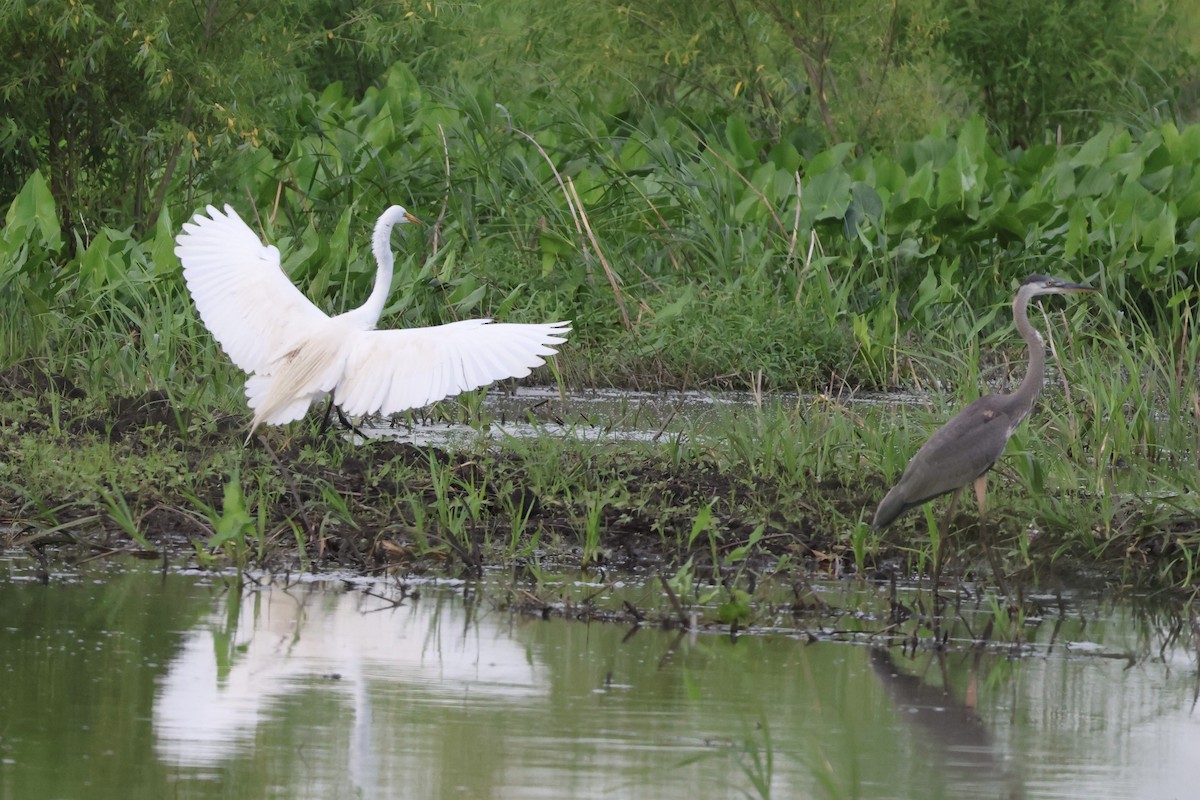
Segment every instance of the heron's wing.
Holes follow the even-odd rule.
[[[433,327],[392,330],[355,331],[347,340],[347,357],[343,374],[334,391],[334,399],[345,412],[356,415],[379,412],[387,414],[421,407],[438,400],[506,378],[526,376],[563,342],[570,327],[569,323],[525,324],[492,323],[485,320],[470,320]]]
[[[977,399],[933,434],[911,459],[900,480],[878,506],[873,524],[877,528],[884,527],[905,511],[941,495],[968,485],[988,470],[1003,453],[1017,417],[1009,409],[1000,407],[1008,396],[996,395]]]
[[[298,290],[281,268],[279,251],[273,246],[265,246],[229,205],[223,212],[210,205],[206,216],[198,212],[177,238],[175,252],[181,261],[185,280],[202,321],[233,362],[248,373],[263,369],[290,344],[330,319]]]

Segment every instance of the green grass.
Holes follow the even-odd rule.
[[[18,390],[0,402],[4,517],[47,527],[98,513],[112,535],[152,545],[172,524],[203,553],[245,563],[336,561],[376,570],[390,558],[470,569],[553,557],[592,566],[653,552],[673,572],[689,562],[747,582],[745,571],[790,562],[825,570],[833,560],[867,573],[890,557],[921,565],[930,548],[922,513],[912,513],[882,536],[865,528],[877,501],[931,431],[986,388],[1020,379],[1025,359],[1007,308],[1016,279],[1037,270],[1097,282],[1100,295],[1033,313],[1052,346],[1052,384],[996,469],[989,518],[1009,570],[1063,563],[1100,565],[1118,582],[1192,584],[1200,541],[1195,473],[1200,405],[1193,226],[1200,211],[1200,128],[1159,127],[1138,137],[1110,128],[1080,145],[1009,152],[988,138],[981,119],[878,154],[838,145],[802,155],[788,142],[754,141],[735,117],[714,123],[664,111],[632,117],[584,103],[523,107],[512,120],[471,93],[423,98],[399,66],[389,83],[357,99],[330,88],[315,119],[279,152],[255,151],[243,184],[219,197],[177,197],[144,237],[103,227],[69,255],[44,181],[35,175],[14,201],[0,237],[0,359]],[[354,446],[312,436],[307,422],[267,434],[278,461],[256,443],[243,450],[244,380],[197,320],[171,248],[182,220],[208,199],[257,208],[293,279],[320,307],[335,313],[363,302],[372,276],[367,234],[380,208],[397,199],[425,215],[429,224],[398,237],[398,272],[383,324],[407,327],[483,315],[510,321],[572,320],[574,328],[558,359],[533,379],[571,387],[749,388],[763,401],[667,432],[657,443],[615,445],[548,435],[450,454]],[[486,425],[477,394],[415,414]],[[897,408],[845,402],[858,391],[912,389],[922,402]],[[127,427],[118,400],[153,393],[162,414],[139,411]],[[969,561],[980,557],[968,532],[962,550]],[[956,523],[971,529],[974,517],[964,503]]]
[[[934,373],[955,392],[929,395],[924,404],[895,407],[813,395],[718,411],[701,421],[678,420],[674,430],[655,443],[610,443],[550,434],[452,454],[375,444],[359,448],[333,437],[310,438],[312,420],[265,433],[276,457],[255,442],[243,449],[238,376],[182,312],[175,347],[200,346],[189,359],[208,358],[205,381],[169,396],[169,408],[128,428],[109,406],[159,355],[96,335],[85,340],[110,361],[103,378],[86,374],[105,391],[66,393],[47,380],[2,402],[4,517],[43,529],[98,514],[108,534],[154,548],[172,530],[191,540],[198,558],[268,566],[297,565],[318,558],[370,569],[382,566],[385,541],[409,568],[474,569],[533,560],[588,565],[633,563],[650,558],[726,576],[731,592],[754,573],[787,565],[828,570],[831,558],[864,574],[893,557],[920,571],[931,551],[925,514],[912,512],[881,536],[866,527],[875,505],[924,438],[975,394],[980,373],[992,381],[1023,370],[1023,353],[1002,334],[967,352],[912,345],[904,362],[915,386]],[[1193,385],[1194,353],[1129,335],[1131,325],[1104,299],[1056,305],[1047,322],[1034,316],[1053,344],[1050,382],[1033,417],[1017,432],[992,476],[988,522],[1004,568],[1015,575],[1061,567],[1102,569],[1118,584],[1188,586],[1195,579],[1200,509],[1195,501],[1196,425],[1182,388]],[[964,563],[981,563],[973,510],[964,502],[955,519]],[[431,416],[484,425],[490,420],[475,397],[436,406]],[[34,363],[9,374],[10,383],[57,363]]]

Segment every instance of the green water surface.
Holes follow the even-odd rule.
[[[432,583],[417,586],[419,597],[404,597],[392,580],[316,579],[239,583],[237,578],[169,571],[128,563],[60,571],[44,586],[26,557],[0,555],[0,798],[7,800],[142,798],[719,798],[732,797],[995,798],[999,797],[1184,798],[1200,796],[1200,719],[1194,649],[1169,633],[1170,622],[1080,599],[1034,631],[1034,644],[1017,655],[1002,648],[909,653],[883,637],[836,637],[832,629],[858,619],[858,630],[884,627],[870,616],[849,612],[841,622],[737,637],[536,618],[507,611],[486,584]],[[822,589],[835,605],[852,588]]]

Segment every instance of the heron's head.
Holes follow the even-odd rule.
[[[1063,294],[1096,292],[1095,288],[1084,284],[1074,283],[1055,277],[1035,274],[1030,276],[1023,281],[1019,291],[1030,297],[1049,294]]]

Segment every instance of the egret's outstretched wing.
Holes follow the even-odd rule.
[[[249,405],[255,412],[251,425],[251,431],[261,423],[282,424],[301,418],[312,402],[334,390],[343,375],[347,357],[346,336],[333,330],[330,335],[320,334],[300,341],[296,347],[271,363],[259,373],[250,376],[246,383],[246,392]]]
[[[298,290],[281,268],[279,251],[273,246],[265,246],[228,204],[223,212],[210,205],[207,209],[208,217],[198,212],[177,238],[175,251],[182,263],[185,280],[203,322],[233,362],[248,373],[262,369],[289,344],[312,332],[329,318]]]
[[[526,376],[548,356],[557,352],[555,347],[565,341],[570,323],[526,324],[493,323],[489,320],[469,320],[433,327],[392,330],[357,331],[346,341],[347,359],[343,375],[333,392],[335,402],[348,414],[393,413],[424,406],[432,402],[506,378]]]

